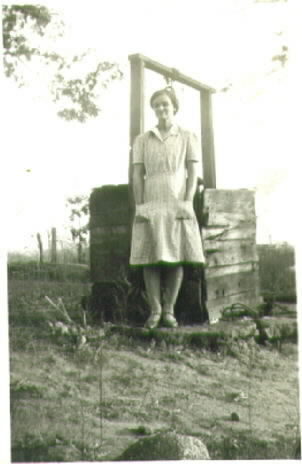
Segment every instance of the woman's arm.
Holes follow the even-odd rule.
[[[197,179],[198,175],[197,168],[197,163],[193,161],[187,161],[187,177],[186,188],[185,201],[193,201],[197,186]]]
[[[135,204],[138,205],[143,203],[144,191],[144,178],[145,170],[144,165],[143,163],[133,164],[133,188]]]

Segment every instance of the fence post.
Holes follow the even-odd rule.
[[[56,264],[57,262],[57,247],[56,232],[56,228],[52,228],[51,231],[51,262],[52,264]]]
[[[39,250],[39,264],[42,265],[44,260],[43,251],[43,246],[41,237],[40,233],[37,233],[37,238]]]

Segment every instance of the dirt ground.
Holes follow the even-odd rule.
[[[170,346],[165,343],[145,342],[118,334],[102,337],[102,329],[94,327],[95,341],[76,346],[68,335],[54,336],[47,322],[56,320],[54,315],[47,312],[43,295],[35,293],[34,304],[29,296],[13,300],[10,329],[12,449],[14,462],[101,460],[114,459],[128,446],[140,437],[161,430],[175,430],[180,433],[200,437],[208,447],[212,459],[282,459],[295,457],[299,424],[298,351],[296,343],[284,343],[279,349],[272,344],[258,345],[252,338],[247,341],[232,341],[232,355],[222,350],[212,351],[182,344]]]
[[[290,344],[283,347],[283,354],[268,348],[257,348],[253,365],[231,357],[188,349],[176,348],[172,350],[142,347],[128,349],[121,346],[111,346],[110,339],[104,346],[102,352],[102,368],[82,352],[82,360],[63,356],[55,351],[39,349],[36,353],[14,353],[11,358],[12,379],[18,386],[18,381],[28,386],[15,402],[13,417],[13,440],[17,441],[30,429],[33,434],[62,436],[65,443],[73,439],[99,443],[101,433],[101,453],[107,460],[115,457],[137,438],[135,429],[146,427],[152,432],[171,428],[185,434],[201,437],[208,442],[225,437],[235,437],[241,432],[247,432],[259,440],[278,441],[280,437],[292,438],[297,434],[298,418],[298,388],[296,347]],[[100,399],[100,378],[102,378],[102,394]]]

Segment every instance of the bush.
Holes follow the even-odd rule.
[[[295,263],[295,255],[294,248],[288,244],[281,245],[258,245],[257,249],[259,258],[260,291],[265,300],[272,302],[276,301],[289,302],[296,302],[296,287],[294,267]]]
[[[257,439],[251,432],[238,431],[233,433],[232,436],[227,436],[215,440],[205,441],[212,459],[227,460],[237,460],[256,459],[260,460],[273,459],[300,459],[301,455],[299,447],[299,435],[294,435],[291,437],[279,436],[274,440],[270,441]]]

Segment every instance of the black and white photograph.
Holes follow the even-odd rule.
[[[77,2],[43,0],[39,3],[2,2],[1,104],[3,112],[1,143],[3,177],[1,197],[3,201],[3,258],[1,339],[4,448],[0,455],[2,463],[214,460],[301,460],[299,373],[299,292],[298,288],[299,208],[297,188],[301,183],[297,146],[292,137],[299,124],[291,109],[289,70],[295,47],[291,48],[290,33],[299,22],[287,0],[92,0]]]

